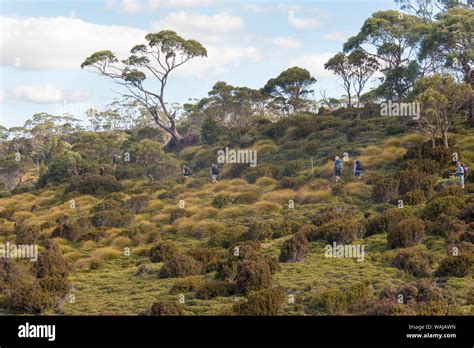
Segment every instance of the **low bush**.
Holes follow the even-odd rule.
[[[159,243],[151,247],[152,248],[148,251],[148,255],[150,259],[150,261],[155,263],[160,262],[165,262],[171,259],[171,257],[178,253],[178,249],[177,247],[173,242],[169,241],[163,241]]]
[[[195,294],[198,299],[208,300],[220,296],[227,297],[233,295],[235,292],[235,285],[229,282],[217,280],[212,280],[204,283],[197,289]]]
[[[414,248],[409,249],[401,250],[394,256],[390,263],[394,267],[404,270],[410,274],[416,277],[426,277],[430,275],[430,270],[432,262],[431,256],[427,253],[418,249]]]
[[[132,211],[137,214],[139,214],[143,213],[149,201],[149,197],[145,195],[136,195],[138,196],[133,196],[129,199],[123,202],[122,204],[122,208]]]
[[[212,203],[211,203],[214,208],[222,208],[231,202],[231,198],[227,195],[223,194],[218,194],[213,198]]]
[[[399,185],[399,180],[393,177],[386,177],[377,180],[374,184],[373,194],[373,198],[375,202],[380,203],[384,203],[392,201],[398,197]]]
[[[269,264],[263,260],[258,260],[244,259],[238,263],[236,275],[235,279],[237,291],[243,293],[248,293],[251,291],[255,291],[269,287],[271,284],[271,270]]]
[[[180,279],[176,280],[170,290],[170,294],[177,294],[194,292],[198,290],[204,283],[204,280],[198,277],[187,277],[189,278]]]
[[[144,313],[145,315],[152,316],[180,316],[185,314],[185,313],[181,306],[178,304],[174,302],[168,301],[158,301],[153,303],[149,310]]]
[[[412,217],[401,221],[396,225],[389,229],[387,236],[387,240],[389,247],[394,248],[404,248],[413,246],[421,242],[424,238],[425,226],[424,221],[418,218]]]
[[[178,208],[171,210],[169,217],[169,221],[170,225],[172,223],[179,218],[184,217],[190,217],[191,215],[192,214],[184,209]]]
[[[38,226],[28,225],[21,219],[14,224],[14,232],[16,236],[16,243],[19,245],[32,245],[37,243],[40,234],[40,230]]]
[[[174,255],[164,263],[159,272],[159,278],[174,278],[190,276],[199,274],[201,271],[201,265],[195,260],[190,256],[183,254],[177,254]]]
[[[57,237],[64,238],[72,242],[77,242],[83,234],[87,232],[91,225],[89,219],[85,217],[81,217],[73,221],[68,221],[55,228],[52,233],[52,237]]]
[[[242,240],[251,240],[255,241],[262,242],[271,238],[273,231],[271,222],[262,220],[255,220],[251,225],[247,231],[242,235]]]
[[[102,211],[95,214],[91,216],[91,222],[94,227],[125,227],[130,225],[134,221],[134,216],[130,212],[121,210],[114,210],[110,211]]]
[[[123,189],[122,185],[113,176],[109,175],[102,176],[96,175],[92,175],[80,179],[74,178],[68,186],[67,186],[65,191],[66,193],[76,191],[82,194],[103,194],[122,191]]]
[[[319,236],[327,242],[331,243],[335,242],[339,244],[350,244],[353,240],[362,238],[364,236],[366,228],[364,224],[361,221],[352,219],[341,219],[339,220],[335,220],[319,227],[318,232]]]
[[[187,251],[186,254],[190,256],[201,264],[205,272],[213,272],[216,268],[219,257],[220,256],[217,250],[213,249],[203,248],[194,248]]]
[[[472,263],[472,258],[466,255],[460,255],[456,256],[449,256],[442,260],[438,268],[435,273],[436,276],[441,277],[457,277],[461,278],[467,276],[470,272],[472,267],[473,261]]]
[[[465,203],[462,199],[458,197],[448,196],[442,197],[437,197],[427,202],[426,206],[421,213],[421,217],[425,219],[431,220],[435,220],[439,215],[443,214],[448,215],[455,216],[461,212],[464,207]]]
[[[257,193],[253,192],[246,192],[244,193],[238,194],[238,195],[234,197],[233,202],[235,204],[252,204],[258,201],[258,197]]]
[[[395,208],[391,208],[386,210],[382,213],[369,218],[367,226],[367,235],[372,235],[389,231],[401,221],[411,216],[412,215],[410,211],[406,209]]]
[[[268,289],[264,289],[250,294],[246,302],[235,304],[233,308],[234,313],[238,315],[253,316],[275,316],[281,314],[283,305],[286,298],[285,292],[280,288],[270,288]]]
[[[300,262],[304,261],[305,256],[308,251],[308,240],[305,233],[301,232],[294,235],[283,243],[280,249],[279,262]]]

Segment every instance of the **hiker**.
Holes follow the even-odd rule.
[[[465,171],[464,167],[465,168],[461,162],[457,162],[457,166],[455,175],[459,177],[461,187],[464,189],[465,185],[464,184]]]
[[[334,166],[334,171],[336,178],[336,183],[337,183],[341,180],[342,172],[342,162],[338,156],[335,157]]]
[[[217,165],[214,162],[211,166],[211,179],[213,183],[216,183],[218,178],[219,172]]]
[[[362,164],[360,160],[355,160],[354,163],[354,176],[359,178],[360,180],[362,177],[362,171],[363,169]]]
[[[105,174],[105,167],[102,163],[99,168],[99,172],[100,176],[104,176]]]
[[[118,163],[118,159],[121,157],[117,155],[114,155],[113,158],[112,162],[113,166],[113,167],[114,172]]]
[[[189,177],[191,173],[190,168],[185,165],[184,164],[182,171],[182,175],[185,177]]]

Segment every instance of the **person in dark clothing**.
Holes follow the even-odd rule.
[[[337,183],[341,180],[342,172],[342,162],[338,156],[335,157],[334,166],[334,173],[336,177],[336,183]]]
[[[190,168],[185,165],[184,164],[182,171],[182,175],[185,177],[189,177],[191,173]]]
[[[213,163],[211,166],[211,178],[212,182],[216,183],[218,179],[219,171],[217,165]]]
[[[102,163],[99,168],[99,170],[100,176],[104,176],[106,171],[105,168],[105,167]]]
[[[114,155],[112,161],[114,172],[118,163],[118,159],[121,157],[117,155]]]
[[[362,177],[362,173],[363,169],[362,164],[360,160],[355,160],[354,163],[354,176],[359,178],[360,180]]]

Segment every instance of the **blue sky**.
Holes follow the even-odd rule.
[[[193,61],[177,70],[170,80],[167,93],[168,102],[184,103],[190,98],[203,98],[216,82],[222,80],[233,85],[258,88],[290,66],[298,65],[308,69],[318,81],[314,87],[317,97],[320,90],[327,90],[328,95],[338,97],[343,94],[339,81],[322,67],[331,55],[341,50],[343,42],[349,37],[357,33],[366,18],[376,11],[397,8],[392,0],[303,1],[299,2],[199,0],[141,0],[9,1],[0,0],[1,27],[0,66],[0,124],[9,127],[23,124],[26,119],[39,112],[58,114],[66,112],[84,119],[84,111],[91,107],[101,110],[115,98],[122,89],[105,78],[78,68],[85,57],[98,50],[109,49],[115,52],[119,58],[125,58],[133,45],[140,42],[146,33],[163,29],[174,29],[183,37],[199,40],[209,50],[208,58]]]

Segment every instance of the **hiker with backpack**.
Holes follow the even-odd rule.
[[[457,166],[455,175],[459,177],[460,185],[464,190],[465,187],[465,176],[467,171],[467,167],[460,162],[457,162]]]
[[[182,175],[185,177],[189,177],[191,173],[190,168],[185,165],[184,164],[182,171]]]
[[[356,177],[360,179],[362,178],[362,171],[363,169],[362,164],[360,160],[355,160],[354,163],[354,177]]]
[[[213,183],[216,183],[218,179],[219,171],[217,166],[214,162],[211,166],[211,179]]]
[[[112,162],[114,172],[115,171],[118,163],[118,158],[119,160],[120,156],[115,154],[113,157]]]
[[[334,166],[334,173],[336,177],[336,183],[337,183],[341,180],[342,172],[342,166],[343,168],[342,162],[338,156],[335,157]]]
[[[102,163],[99,168],[99,172],[100,176],[104,176],[106,171],[105,168],[105,167]]]

